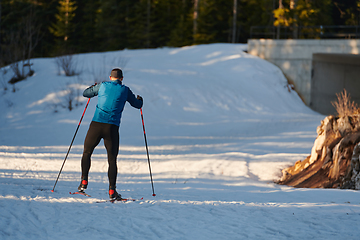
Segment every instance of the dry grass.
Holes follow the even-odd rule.
[[[359,106],[353,101],[351,101],[351,98],[349,93],[344,89],[343,92],[336,94],[337,98],[337,101],[333,102],[331,102],[333,106],[334,106],[337,112],[339,117],[342,117],[354,115],[358,113],[359,111]]]

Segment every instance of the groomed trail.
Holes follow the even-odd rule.
[[[324,117],[312,111],[303,104],[297,94],[289,89],[285,78],[277,67],[263,60],[245,53],[246,44],[210,44],[178,48],[168,48],[145,50],[131,50],[75,55],[81,75],[72,77],[59,76],[53,59],[33,59],[34,76],[16,84],[16,92],[5,91],[0,97],[0,107],[3,111],[0,117],[0,239],[88,239],[342,239],[359,239],[360,195],[358,191],[331,189],[298,189],[274,184],[273,180],[280,177],[280,170],[309,155],[316,136],[316,128]],[[60,107],[66,92],[63,87],[70,86],[81,91],[94,82],[94,75],[102,73],[106,79],[111,69],[125,60],[123,83],[145,99],[143,110],[156,196],[152,197],[152,192],[139,110],[125,107],[120,130],[120,151],[118,159],[118,190],[124,197],[144,200],[112,203],[95,203],[108,198],[108,185],[106,152],[101,142],[93,155],[87,192],[91,197],[68,194],[77,190],[80,179],[80,161],[83,141],[94,112],[97,98],[91,100],[55,191],[51,191],[86,102],[86,98],[80,98],[81,105],[70,112]],[[12,75],[9,70],[2,78],[7,79]]]

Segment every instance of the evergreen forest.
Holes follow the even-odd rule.
[[[226,43],[246,43],[250,37],[251,27],[255,26],[276,27],[288,27],[294,29],[304,26],[358,26],[360,18],[360,1],[356,0],[0,0],[0,67],[18,61],[38,57],[58,56],[67,54],[141,48],[176,47],[219,42]],[[292,38],[306,38],[306,36],[293,34]]]

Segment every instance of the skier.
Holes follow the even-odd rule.
[[[81,167],[82,171],[81,182],[78,188],[79,192],[84,192],[88,184],[88,175],[91,163],[91,156],[95,148],[99,143],[102,138],[107,151],[108,161],[109,195],[110,200],[121,200],[121,195],[116,190],[117,168],[117,157],[119,149],[119,126],[122,113],[126,101],[130,103],[130,105],[138,109],[142,108],[143,102],[142,96],[137,95],[137,98],[130,89],[130,88],[122,84],[123,76],[122,69],[116,68],[111,71],[111,75],[109,77],[111,81],[103,82],[100,84],[95,84],[84,90],[83,95],[84,97],[91,98],[98,95],[98,101],[94,115],[89,127],[84,143],[84,149],[81,161]]]

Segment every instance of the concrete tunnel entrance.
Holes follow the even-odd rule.
[[[323,53],[314,53],[312,59],[311,86],[311,100],[309,106],[314,110],[325,115],[336,115],[336,111],[331,103],[337,100],[336,94],[341,92],[345,89],[350,95],[351,99],[360,105],[360,54],[345,54]]]

